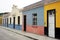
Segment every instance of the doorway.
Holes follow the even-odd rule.
[[[13,27],[15,30],[15,17],[13,17]]]
[[[24,31],[26,31],[26,15],[24,15]]]
[[[55,19],[56,21],[55,17],[56,19],[55,14],[55,9],[51,10],[48,10],[47,13],[47,22],[48,32],[48,36],[51,37],[55,38],[55,25],[56,27],[55,23]]]
[[[8,17],[7,19],[7,28],[8,26]]]

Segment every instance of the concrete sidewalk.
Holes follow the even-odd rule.
[[[37,40],[57,40],[59,39],[52,38],[45,36],[43,36],[31,33],[25,32],[18,30],[5,27],[1,26],[0,27],[1,28],[3,28],[4,29],[15,33],[26,37]]]

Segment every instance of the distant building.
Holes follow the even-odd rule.
[[[22,30],[22,20],[23,14],[22,13],[22,9],[18,9],[17,6],[13,5],[12,10],[9,15],[8,18],[8,27],[19,30]]]
[[[3,23],[2,24],[3,21],[3,15],[7,14],[9,13],[0,13],[0,27]]]
[[[8,17],[10,12],[6,12],[3,14],[2,21],[2,25],[8,27],[8,23],[7,20],[8,22]]]

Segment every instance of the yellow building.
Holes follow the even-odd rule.
[[[2,24],[2,15],[0,15],[0,27]]]
[[[8,14],[6,12],[4,13],[0,13],[0,26],[4,25],[3,24],[3,15]]]
[[[45,1],[47,0],[43,1],[45,2],[44,7],[44,21],[45,31],[45,35],[46,35],[50,37],[56,38],[60,38],[60,0],[51,0]]]

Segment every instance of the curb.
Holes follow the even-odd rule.
[[[19,35],[21,35],[34,40],[38,40],[38,39],[25,35],[19,33],[14,31],[12,31],[13,29],[11,31],[10,28],[4,27],[0,27],[2,28],[9,31],[13,32]],[[15,30],[16,29],[14,29],[14,30]],[[17,31],[18,31],[18,30],[17,29]]]

